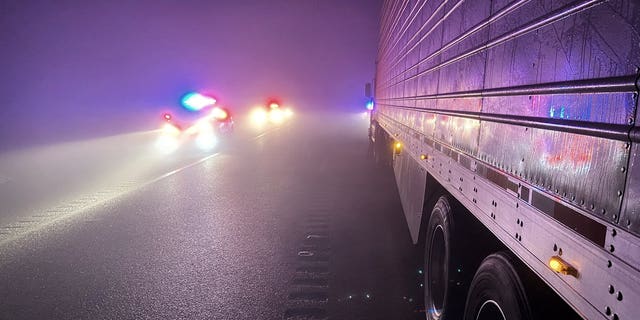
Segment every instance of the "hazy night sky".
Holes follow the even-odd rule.
[[[381,0],[319,0],[139,1],[44,1],[0,0],[0,114],[0,150],[26,145],[101,136],[150,128],[162,110],[178,109],[180,95],[192,90],[202,90],[214,93],[222,104],[236,110],[242,110],[263,102],[268,96],[275,96],[299,109],[324,109],[363,110],[363,85],[373,77]]]

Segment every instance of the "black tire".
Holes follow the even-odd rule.
[[[452,209],[449,199],[445,196],[441,196],[436,203],[430,216],[425,235],[424,274],[424,298],[426,319],[459,319],[462,315],[461,311],[464,305],[465,292],[458,278],[461,262],[460,250],[457,250],[455,238],[456,232],[456,226]]]
[[[376,159],[376,155],[377,141],[375,141],[377,137],[375,135],[376,128],[374,123],[371,123],[368,129],[368,138],[369,142],[367,152],[367,156],[375,161]]]
[[[525,320],[532,319],[531,311],[524,287],[515,267],[514,261],[508,253],[500,252],[487,256],[478,269],[472,281],[466,303],[464,319],[469,320],[503,319],[510,320]]]

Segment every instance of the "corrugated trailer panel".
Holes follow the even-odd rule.
[[[402,141],[408,154],[459,200],[508,247],[584,317],[610,316],[633,318],[640,300],[640,164],[640,128],[636,126],[638,119],[638,80],[640,73],[640,2],[633,0],[486,0],[417,0],[413,1],[386,1],[383,10],[375,88],[376,108],[372,118],[395,139]],[[580,278],[560,277],[545,265],[557,246],[564,248],[564,257],[580,268]]]
[[[582,208],[588,213],[615,223],[620,208],[626,175],[624,169],[628,160],[628,150],[623,142],[575,134],[488,122],[482,122],[479,152],[480,158],[511,174],[520,178],[555,196]]]
[[[406,27],[400,22],[388,32],[406,30],[382,54],[379,61],[376,92],[378,103],[389,107],[379,110],[404,124],[417,128],[476,157],[504,169],[550,194],[583,209],[585,214],[619,224],[622,207],[630,149],[624,132],[633,128],[637,99],[635,81],[640,60],[640,42],[638,5],[632,1],[477,1],[428,1],[422,8],[422,14]],[[612,140],[610,136],[598,137],[598,129],[587,132],[589,136],[555,130],[531,129],[525,124],[517,127],[485,120],[479,127],[477,113],[492,115],[520,116],[543,124],[553,118],[562,128],[565,120],[575,127],[614,124],[620,139]],[[621,223],[622,227],[640,235],[640,225]],[[437,111],[449,111],[462,113],[444,114]],[[410,3],[406,8],[415,8],[417,3]]]

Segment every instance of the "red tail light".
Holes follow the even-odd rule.
[[[167,113],[165,113],[164,112],[163,117],[166,121],[170,121],[172,118],[171,114]]]

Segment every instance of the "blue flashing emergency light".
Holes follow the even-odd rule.
[[[372,99],[368,101],[366,105],[366,109],[370,111],[374,109],[374,103],[373,99]]]
[[[194,92],[187,94],[183,96],[181,100],[182,106],[186,109],[190,111],[198,111],[206,107],[214,105],[217,102],[214,98]]]

